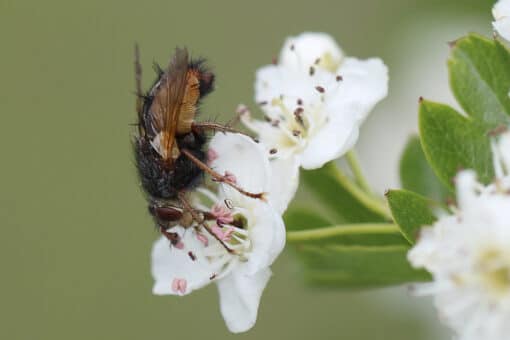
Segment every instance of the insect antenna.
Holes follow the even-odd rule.
[[[142,121],[143,107],[143,101],[144,95],[142,91],[142,67],[140,61],[140,56],[139,45],[135,42],[134,49],[134,58],[135,78],[136,94],[137,98],[136,103],[136,110],[138,114],[139,121]]]

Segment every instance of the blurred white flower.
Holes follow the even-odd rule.
[[[216,282],[219,290],[221,312],[230,331],[235,332],[243,332],[251,328],[255,323],[261,295],[271,275],[269,267],[283,249],[285,242],[285,229],[282,218],[268,202],[247,197],[227,186],[221,185],[217,194],[205,189],[198,189],[203,199],[195,204],[196,208],[208,213],[209,217],[207,222],[214,236],[207,232],[204,227],[188,228],[177,226],[167,230],[179,235],[181,247],[171,247],[167,238],[162,237],[154,245],[152,253],[152,272],[155,282],[153,289],[154,294],[163,295],[185,295],[212,282]],[[211,141],[210,146],[215,155],[210,165],[221,173],[229,172],[236,183],[244,189],[254,192],[269,192],[270,174],[267,156],[262,147],[243,135],[218,133]],[[201,204],[206,201],[211,204]]]
[[[496,176],[500,181],[508,182],[510,174],[510,132],[507,131],[495,137],[492,141],[492,146],[494,165]]]
[[[280,202],[280,211],[284,210],[294,194],[298,183],[298,167],[309,169],[320,168],[326,163],[341,156],[354,146],[357,140],[360,126],[376,103],[386,96],[388,85],[387,68],[381,60],[374,58],[366,60],[344,57],[342,51],[329,35],[322,33],[305,33],[287,39],[281,52],[278,64],[265,66],[257,70],[255,86],[255,99],[265,114],[265,121],[251,119],[248,110],[242,117],[243,123],[250,129],[257,133],[261,141],[265,145],[273,160],[272,164],[276,182],[280,182],[281,197],[288,197]]]
[[[510,0],[499,0],[494,6],[492,10],[493,15],[495,19],[493,22],[493,27],[500,36],[509,41],[510,41]]]
[[[418,242],[408,255],[410,262],[416,267],[423,267],[433,275],[433,282],[415,286],[418,294],[433,294],[441,319],[453,329],[461,340],[503,340],[509,338],[510,330],[510,249],[510,196],[508,192],[509,186],[503,187],[501,182],[488,186],[483,186],[477,182],[474,172],[468,170],[457,174],[457,193],[458,209],[455,215],[442,217],[433,226],[422,229]]]

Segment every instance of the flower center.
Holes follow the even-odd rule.
[[[481,278],[482,283],[490,294],[496,297],[501,297],[501,295],[505,295],[510,293],[510,258],[500,250],[496,249],[488,249],[482,253],[478,262],[477,265]]]
[[[266,116],[266,120],[270,123],[272,127],[280,131],[280,135],[277,146],[281,148],[295,148],[302,149],[306,146],[307,142],[326,122],[326,117],[323,108],[324,95],[317,90],[319,98],[309,103],[305,103],[302,99],[289,96],[283,95],[278,98],[273,98],[268,104],[277,109],[277,113],[272,116]]]

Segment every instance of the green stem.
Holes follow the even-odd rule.
[[[291,231],[287,232],[287,241],[292,242],[299,241],[318,240],[316,239],[328,238],[341,235],[360,234],[386,233],[390,234],[395,233],[400,233],[400,229],[394,224],[379,223],[375,224],[348,224],[336,226],[312,229],[296,231]]]
[[[346,157],[348,164],[351,169],[357,183],[367,194],[373,195],[371,188],[363,174],[357,155],[355,151],[353,150],[349,150],[351,151],[347,152]]]
[[[386,205],[384,201],[378,199],[371,195],[367,193],[363,190],[357,185],[347,176],[346,176],[337,165],[335,175],[339,183],[352,195],[361,203],[368,209],[380,215],[391,222],[393,219],[392,215],[389,209]]]

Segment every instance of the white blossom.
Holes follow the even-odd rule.
[[[493,21],[493,27],[500,36],[509,41],[510,41],[510,0],[499,0],[493,7],[492,11],[495,21]]]
[[[432,226],[423,228],[417,243],[408,254],[409,261],[416,267],[426,268],[432,275],[434,281],[416,286],[416,292],[420,294],[431,294],[435,296],[435,303],[441,319],[453,329],[460,340],[501,340],[508,339],[510,332],[510,253],[510,196],[508,192],[509,187],[499,182],[485,187],[476,181],[475,173],[467,169],[458,174],[456,181],[458,207],[455,214],[442,217]]]
[[[326,163],[341,156],[354,146],[357,140],[360,126],[377,102],[386,97],[388,84],[387,68],[381,60],[376,58],[361,60],[344,56],[342,51],[329,35],[322,33],[305,33],[287,39],[279,57],[279,62],[275,65],[264,66],[257,71],[255,86],[255,99],[265,116],[265,120],[255,120],[248,113],[241,117],[247,127],[257,133],[272,158],[272,164],[275,181],[280,182],[281,196],[288,198],[280,201],[279,210],[283,211],[294,194],[298,183],[298,167],[309,169],[320,168]]]
[[[153,289],[154,294],[186,295],[212,282],[216,282],[219,292],[221,312],[230,331],[235,332],[243,332],[251,328],[255,323],[261,295],[271,275],[269,267],[283,249],[285,242],[285,228],[281,217],[270,204],[260,199],[250,198],[225,185],[221,185],[217,193],[203,188],[196,189],[202,198],[194,202],[194,207],[213,216],[213,220],[206,221],[213,235],[203,227],[187,228],[176,226],[167,231],[179,234],[180,239],[179,246],[171,246],[166,237],[160,238],[154,245],[152,253],[152,272],[155,282]],[[266,154],[260,146],[247,137],[237,134],[227,134],[219,133],[210,141],[210,153],[215,155],[210,164],[219,173],[229,173],[233,181],[242,188],[251,192],[264,192],[270,194],[270,170]]]

